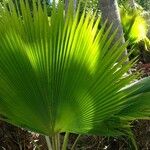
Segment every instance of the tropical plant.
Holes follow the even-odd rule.
[[[138,3],[146,10],[150,10],[150,1],[148,0],[137,0]]]
[[[150,1],[148,0],[119,0],[119,4],[131,3],[129,2],[133,1],[134,1],[134,2],[139,4],[146,10],[150,10]]]
[[[18,2],[15,6],[11,0],[8,4],[3,3],[0,12],[0,119],[12,124],[46,135],[47,142],[49,136],[53,136],[54,141],[53,145],[54,149],[58,149],[57,144],[59,136],[54,136],[59,133],[66,132],[64,143],[61,149],[66,149],[68,133],[89,134],[95,134],[107,136],[117,136],[126,135],[132,138],[132,134],[130,128],[131,121],[138,119],[149,119],[150,113],[150,78],[144,79],[135,83],[134,82],[138,75],[134,74],[124,75],[131,68],[135,61],[133,60],[126,64],[124,64],[128,56],[124,57],[117,63],[118,58],[122,55],[128,44],[120,44],[121,40],[116,42],[113,46],[110,46],[117,31],[109,38],[108,37],[111,27],[106,32],[105,23],[99,31],[98,27],[100,19],[95,22],[94,15],[83,13],[79,19],[79,6],[75,17],[73,11],[73,5],[71,1],[66,16],[64,16],[64,5],[61,1],[56,5],[54,0],[52,7],[52,15],[48,18],[46,6],[43,6],[38,0],[38,4],[33,1],[31,10],[28,1],[20,0],[20,9],[18,9]],[[48,141],[48,143],[49,149],[52,147]]]
[[[120,11],[122,23],[123,29],[124,29],[125,37],[128,40],[130,40],[130,43],[133,44],[138,44],[142,42],[140,41],[143,41],[145,45],[145,50],[149,50],[150,48],[150,41],[148,37],[147,36],[149,27],[147,19],[145,16],[147,13],[147,12],[143,10],[143,8],[139,5],[135,3],[135,8],[130,7],[130,5],[121,5],[120,7]]]

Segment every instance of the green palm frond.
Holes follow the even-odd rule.
[[[11,2],[7,4],[3,3],[3,8],[0,12],[0,118],[5,121],[15,125],[23,127],[33,131],[48,135],[52,135],[59,132],[68,132],[84,134],[98,134],[111,136],[116,135],[129,134],[129,122],[132,115],[131,106],[136,110],[132,113],[136,114],[139,105],[143,106],[143,103],[148,104],[149,100],[146,92],[150,92],[150,87],[145,85],[142,81],[142,86],[147,86],[146,91],[134,86],[130,91],[126,86],[133,82],[137,75],[123,75],[134,65],[134,60],[124,65],[128,56],[124,57],[120,62],[116,63],[126,48],[127,43],[122,45],[119,41],[115,44],[111,46],[115,33],[109,38],[111,27],[106,31],[105,24],[99,31],[98,27],[101,19],[95,21],[95,17],[85,13],[79,18],[79,7],[75,16],[71,2],[67,16],[64,16],[64,7],[62,1],[57,4],[53,3],[52,10],[52,15],[48,17],[46,6],[33,0],[32,7],[30,7],[28,1],[21,0],[15,5]],[[141,111],[138,116],[133,116],[134,119],[144,117],[150,117],[149,105],[147,105],[148,111]],[[124,110],[130,109],[129,113]],[[137,102],[138,106],[135,103],[137,97]],[[143,93],[143,99],[141,98]],[[126,117],[126,120],[122,119]],[[148,77],[148,82],[150,81]]]

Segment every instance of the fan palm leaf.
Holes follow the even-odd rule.
[[[73,10],[71,2],[67,13],[64,17],[64,7],[61,1],[57,5],[53,1],[52,11],[52,15],[48,17],[46,7],[39,2],[32,1],[32,7],[30,7],[28,1],[21,0],[14,5],[11,1],[8,3],[2,3],[3,7],[0,12],[0,119],[10,123],[30,130],[36,132],[47,135],[51,135],[62,132],[68,132],[84,134],[97,134],[111,136],[129,134],[129,121],[139,118],[148,118],[150,114],[149,109],[149,98],[150,88],[148,83],[150,79],[148,78],[138,84],[128,86],[138,75],[123,76],[134,64],[134,60],[124,65],[128,56],[125,57],[117,63],[118,58],[122,55],[128,44],[126,43],[122,45],[120,41],[116,42],[112,47],[111,44],[116,32],[109,38],[111,27],[106,31],[105,23],[99,31],[100,19],[95,20],[95,17],[85,13],[79,18],[79,8],[75,16]]]

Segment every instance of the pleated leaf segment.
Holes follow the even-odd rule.
[[[16,3],[11,2],[7,3],[3,2],[0,8],[0,118],[7,122],[30,130],[36,132],[47,135],[51,135],[63,132],[69,132],[83,134],[95,134],[111,136],[130,134],[129,122],[138,118],[148,118],[150,115],[150,103],[149,99],[150,93],[150,79],[148,78],[127,87],[138,75],[133,75],[123,76],[133,65],[135,61],[131,61],[125,64],[128,55],[117,63],[118,60],[126,48],[127,43],[121,45],[120,41],[116,42],[112,47],[111,44],[117,31],[109,38],[111,27],[107,30],[104,24],[100,29],[100,19],[96,19],[91,13],[86,14],[85,11],[81,14],[79,6],[75,15],[72,1],[66,14],[64,10],[64,6],[62,2],[57,3],[53,2],[51,16],[47,15],[47,6],[39,1],[32,0],[30,6],[28,1],[21,0]]]

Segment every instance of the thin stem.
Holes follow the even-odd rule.
[[[56,135],[55,135],[53,136],[52,137],[52,146],[53,150],[57,150],[57,146]]]
[[[51,137],[52,141],[52,146],[53,150],[55,150],[55,141],[53,136]]]
[[[52,136],[52,149],[55,150],[60,150],[60,134],[59,133]]]
[[[69,133],[67,132],[66,132],[63,143],[62,148],[62,150],[66,150],[67,148],[68,141],[69,137]]]
[[[72,146],[71,150],[74,150],[76,145],[78,141],[81,136],[81,134],[79,134],[76,139],[73,145]]]
[[[56,150],[60,150],[60,134],[59,133],[54,136],[56,148]]]
[[[48,150],[52,150],[52,147],[49,136],[45,136],[46,141],[48,149]]]
[[[57,140],[58,146],[58,150],[60,150],[60,134],[57,134]]]

